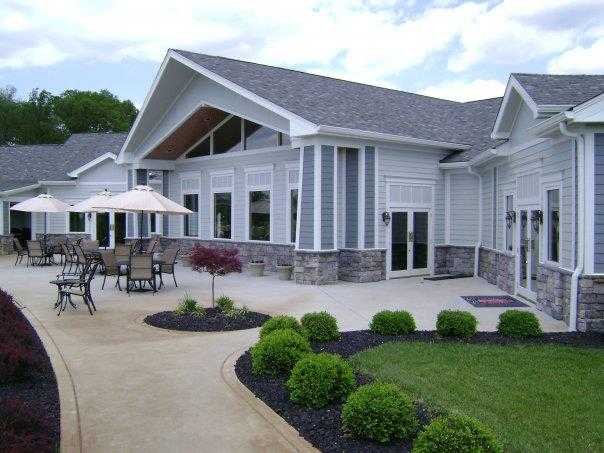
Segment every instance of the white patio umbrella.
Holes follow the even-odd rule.
[[[72,206],[68,207],[68,211],[73,212],[104,212],[108,210],[107,208],[97,208],[96,206],[99,204],[103,204],[112,197],[114,197],[113,193],[106,189]]]
[[[16,204],[10,208],[11,210],[35,213],[44,213],[44,234],[46,234],[47,227],[46,217],[47,213],[55,213],[66,212],[69,207],[66,203],[48,194],[41,194],[37,196]]]
[[[147,213],[184,215],[193,213],[194,212],[165,197],[149,186],[139,185],[128,191],[105,199],[92,206],[93,208],[102,209],[100,208],[131,212],[136,213]]]

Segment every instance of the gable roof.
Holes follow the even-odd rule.
[[[7,146],[0,147],[0,191],[11,190],[35,184],[41,181],[67,181],[72,180],[68,174],[108,152],[117,154],[125,141],[126,133],[84,133],[71,135],[64,144],[23,145]]]
[[[604,92],[604,75],[567,75],[512,73],[512,75],[521,85],[532,99],[538,105],[556,105],[575,106],[584,102]]]

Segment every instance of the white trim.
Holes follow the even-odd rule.
[[[258,154],[273,152],[291,151],[294,149],[289,145],[283,145],[285,146],[263,148],[248,150],[230,152],[230,153],[213,154],[206,156],[201,156],[190,158],[183,158],[181,163],[186,163],[203,162],[205,161],[223,158],[242,157]],[[180,160],[180,157],[175,161],[175,162]]]
[[[500,131],[504,113],[507,110],[513,90],[520,96],[521,100],[525,102],[532,112],[534,117],[536,118],[538,113],[538,109],[537,105],[518,81],[513,75],[510,75],[502,101],[495,121],[491,135],[492,139],[504,139],[509,138],[513,125],[509,131]],[[521,109],[519,105],[517,109]]]
[[[116,161],[117,157],[114,153],[108,152],[83,165],[69,173],[68,172],[68,176],[74,178],[85,172],[106,160],[111,160]]]
[[[445,172],[444,175],[445,179],[444,190],[444,212],[445,222],[444,241],[446,245],[450,244],[451,238],[451,172]]]
[[[334,164],[333,185],[333,241],[334,249],[338,249],[338,189],[338,150],[337,146],[333,146],[333,160]]]
[[[358,224],[357,233],[358,235],[357,240],[359,249],[365,249],[365,172],[365,146],[363,145],[358,148],[358,193],[357,197],[358,201],[358,216],[357,220]]]
[[[233,167],[228,169],[216,170],[208,173],[210,192],[210,239],[216,239],[229,241],[233,241],[234,229],[234,188],[235,172]],[[231,205],[231,233],[229,238],[217,238],[215,228],[215,195],[229,193],[231,197],[230,203]],[[231,176],[231,185],[227,187],[219,187],[215,188],[213,185],[213,176]]]
[[[502,214],[502,230],[503,228],[502,235],[503,252],[516,254],[516,227],[515,222],[511,227],[511,246],[512,250],[508,250],[507,237],[507,225],[506,221],[507,207],[507,197],[512,196],[512,210],[516,213],[516,196],[514,190],[508,190],[502,192],[501,196],[503,201],[501,210]],[[516,223],[519,221],[516,219]]]
[[[374,208],[375,212],[374,214],[375,218],[374,223],[374,248],[379,248],[379,223],[381,220],[381,216],[378,209],[379,203],[379,178],[378,155],[378,149],[376,146],[374,149],[375,160],[374,164],[375,168],[374,183],[374,194],[375,204]]]
[[[554,264],[557,266],[561,266],[562,256],[563,222],[562,215],[562,205],[563,197],[562,180],[542,185],[543,207],[543,235],[542,235],[544,247],[540,255],[541,262],[546,263]],[[551,261],[549,256],[551,239],[549,226],[549,206],[548,191],[558,190],[558,202],[559,216],[558,223],[559,227],[558,236],[558,261]]]
[[[321,145],[313,145],[314,153],[314,178],[313,182],[314,186],[314,201],[313,206],[314,210],[313,217],[313,250],[321,250],[321,195],[321,158],[322,152]]]
[[[1,192],[0,191],[0,195],[4,196],[8,196],[40,188],[40,183],[36,183],[30,185],[21,187],[19,188],[11,189]]]
[[[300,190],[301,175],[299,172],[299,162],[285,162],[286,188],[286,243],[296,244],[296,238],[292,243],[291,240],[292,227],[291,216],[292,212],[291,195],[292,190],[298,190],[298,198],[300,198],[301,191]],[[293,184],[290,180],[290,174],[293,170],[298,172],[298,178],[297,183]],[[297,228],[297,220],[299,216],[299,212],[297,210],[296,227]],[[297,235],[297,229],[296,230],[296,237]]]
[[[187,215],[182,216],[181,227],[181,237],[186,238],[202,238],[201,204],[202,175],[200,171],[189,171],[178,173],[180,189],[181,206],[186,206],[184,201],[185,195],[197,195],[198,219],[197,229],[198,229],[196,236],[189,236],[185,235],[185,224],[187,217]],[[184,189],[183,184],[185,180],[197,180],[198,184],[197,190],[191,189]]]
[[[212,156],[214,154],[213,149],[214,142],[213,137],[213,133],[224,124],[235,116],[235,115],[227,113],[226,117],[218,123],[192,145],[188,148],[179,156],[174,160],[178,161],[194,159],[195,158],[186,158],[186,155],[198,145],[202,143],[205,139],[210,138],[210,152],[209,156]],[[199,157],[209,157],[207,156],[196,156]],[[220,154],[225,154],[224,152]]]
[[[585,209],[585,213],[584,226],[585,230],[584,249],[584,272],[590,274],[595,272],[595,200],[595,137],[594,133],[584,133],[584,151],[585,159],[584,163],[585,167],[584,173],[585,181],[584,197]],[[560,196],[560,206],[562,203],[562,193]]]
[[[245,206],[245,231],[244,238],[248,241],[256,243],[274,243],[274,164],[268,164],[270,165],[244,167]],[[249,209],[250,205],[250,199],[249,195],[251,191],[269,191],[269,240],[267,241],[250,239],[250,213]],[[264,173],[270,173],[270,185],[248,185],[248,174],[261,174]]]
[[[299,249],[300,224],[301,222],[301,203],[303,191],[302,192],[303,169],[303,160],[305,157],[304,146],[300,146],[298,149],[299,157],[298,161],[299,175],[299,187],[297,211],[298,215],[296,221],[296,233],[295,250]]]

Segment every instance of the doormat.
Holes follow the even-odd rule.
[[[469,303],[475,307],[526,307],[529,306],[521,302],[515,298],[511,296],[505,295],[494,295],[492,296],[461,296],[463,300]]]

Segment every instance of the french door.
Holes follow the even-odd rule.
[[[517,293],[532,300],[536,300],[537,286],[537,275],[540,251],[539,237],[540,229],[540,222],[534,222],[530,219],[537,215],[537,209],[520,209],[517,214],[519,233],[518,235],[516,271],[517,279]]]
[[[430,215],[428,210],[391,210],[389,252],[388,277],[400,277],[426,274],[430,273],[429,266],[429,259]]]

